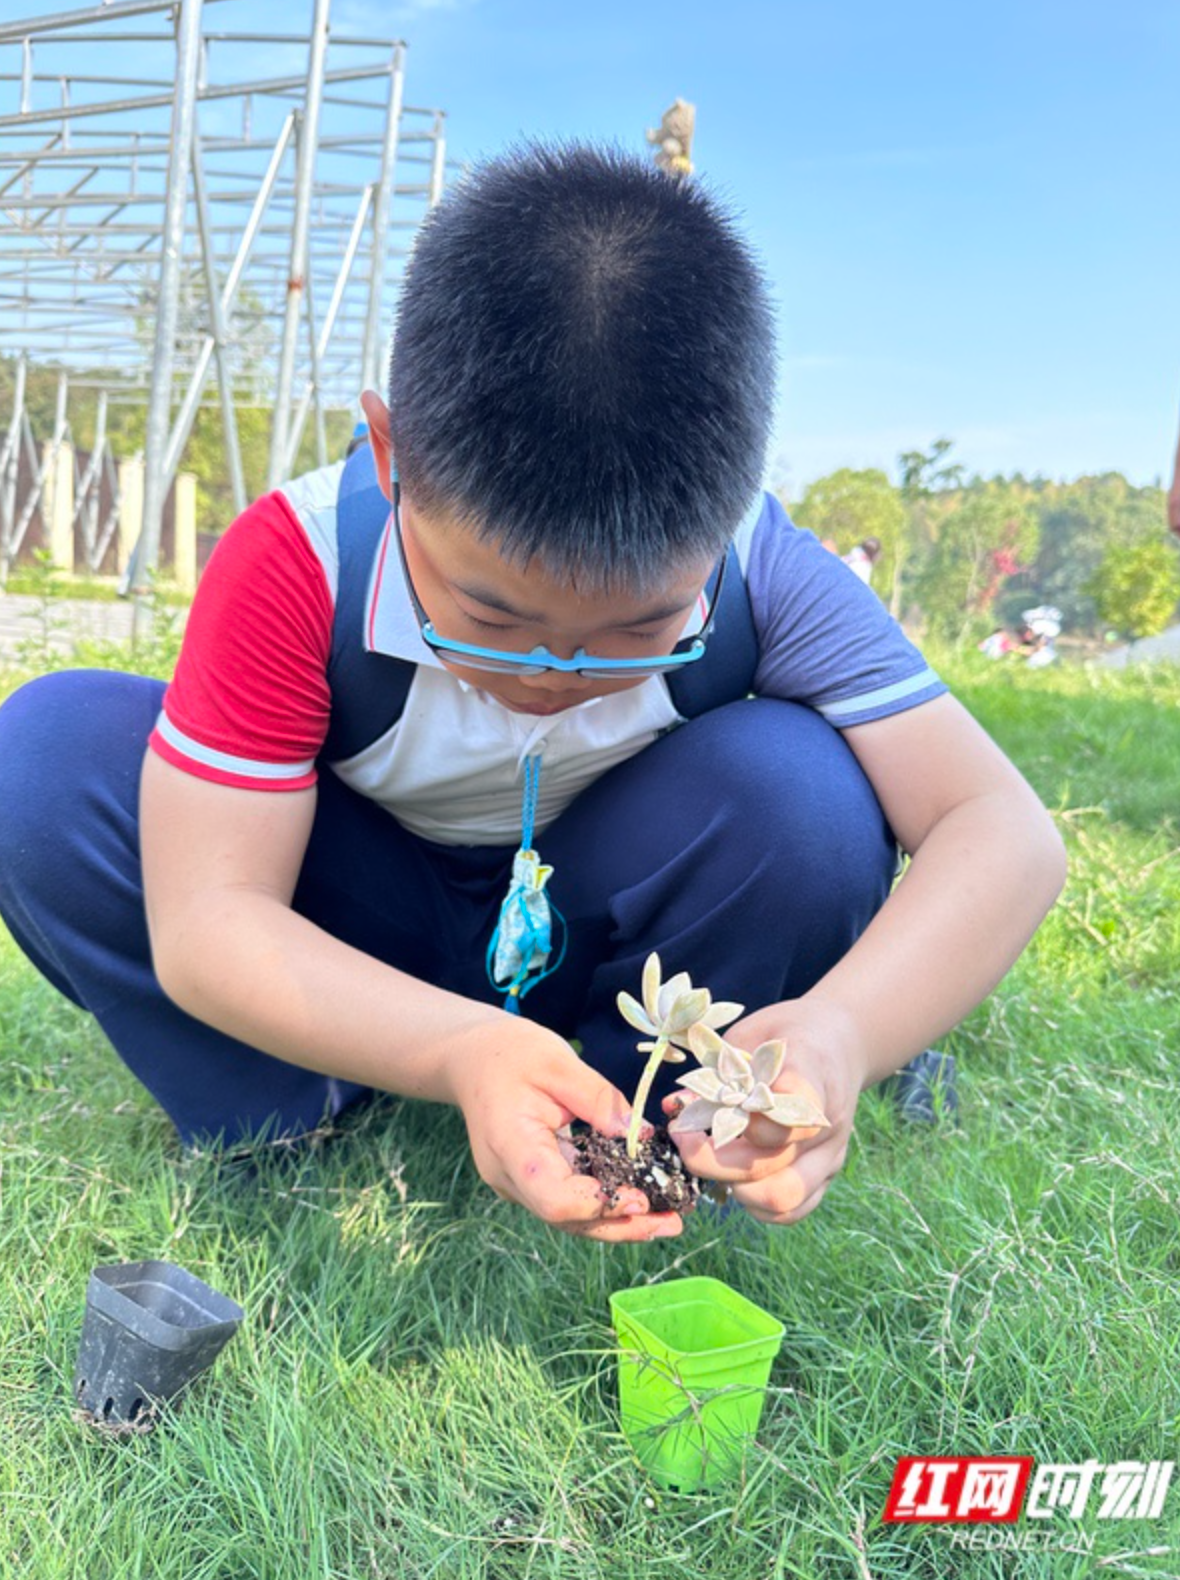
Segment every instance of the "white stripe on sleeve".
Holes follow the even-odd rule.
[[[936,685],[941,685],[939,677],[928,667],[906,679],[870,692],[828,703],[816,703],[817,710],[831,722],[836,722],[853,714],[869,711],[892,703]]]
[[[263,780],[283,780],[299,778],[311,772],[316,764],[314,759],[299,763],[265,763],[238,757],[207,747],[189,738],[175,726],[165,713],[161,711],[156,727],[163,739],[179,753],[205,766],[241,776]]]

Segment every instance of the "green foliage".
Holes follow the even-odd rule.
[[[881,555],[874,568],[873,585],[887,602],[892,592],[895,568],[904,551],[903,540],[908,520],[900,498],[884,471],[841,469],[810,484],[799,504],[791,509],[794,520],[823,539],[832,539],[841,555],[868,537],[876,537],[882,545]]]
[[[231,522],[235,514],[215,382],[211,377],[181,458],[180,469],[194,473],[197,481],[197,526],[201,532],[221,533]],[[255,499],[266,489],[271,423],[269,407],[241,404],[235,408],[247,497]],[[98,384],[120,389],[125,381],[107,369],[71,369],[68,412],[72,438],[79,451],[87,452],[94,443]],[[147,388],[111,399],[105,428],[112,453],[121,460],[142,453],[145,440]],[[31,364],[27,373],[26,404],[34,434],[40,439],[52,433],[59,369]],[[342,459],[354,424],[353,411],[349,408],[325,411],[327,461]],[[319,464],[313,414],[308,416],[296,458],[294,473],[310,470]],[[0,356],[0,416],[11,409],[15,380],[15,359]]]
[[[976,484],[958,494],[952,506],[935,525],[936,534],[916,582],[916,594],[931,632],[939,637],[960,641],[977,633],[991,622],[994,599],[1005,578],[1035,556],[1039,529],[1035,513],[1013,487],[1000,483]]]
[[[934,440],[928,453],[918,450],[902,453],[897,460],[901,476],[900,493],[905,509],[907,525],[895,566],[890,604],[891,613],[900,619],[908,592],[908,583],[920,574],[922,562],[937,535],[937,528],[948,507],[947,501],[962,484],[963,466],[946,460],[954,442],[946,437]]]
[[[1134,639],[1158,634],[1170,623],[1180,599],[1180,560],[1175,547],[1157,531],[1155,536],[1133,544],[1112,544],[1104,554],[1097,572],[1085,589],[1094,600],[1103,619],[1123,634]]]
[[[64,578],[55,565],[52,554],[47,549],[35,549],[29,562],[22,570],[23,590],[36,600],[34,609],[24,617],[31,630],[16,643],[14,657],[18,666],[32,671],[60,667],[60,637],[69,624],[60,614],[59,602],[64,586]]]
[[[1106,552],[1111,546],[1128,546],[1159,535],[1164,516],[1162,493],[1158,488],[1136,488],[1117,472],[1057,484],[1036,479],[1029,486],[1031,502],[1040,520],[1040,547],[1027,575],[1014,584],[1011,597],[1000,602],[1001,615],[1013,624],[1019,609],[1030,604],[1051,604],[1061,609],[1067,630],[1098,634],[1101,619],[1090,590]]]
[[[130,641],[91,637],[70,637],[71,620],[62,613],[61,592],[69,586],[57,572],[47,551],[37,550],[31,566],[22,568],[26,583],[32,582],[36,603],[32,611],[22,616],[29,631],[17,641],[8,660],[0,659],[0,701],[23,682],[39,674],[69,668],[101,668],[145,675],[170,680],[180,652],[189,601],[180,602],[175,589],[162,589],[152,575],[147,595],[139,600],[135,634]]]

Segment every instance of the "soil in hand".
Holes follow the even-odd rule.
[[[687,1171],[676,1146],[663,1126],[657,1127],[650,1138],[640,1141],[635,1159],[628,1157],[625,1137],[606,1137],[582,1121],[574,1121],[570,1127],[570,1141],[578,1156],[573,1166],[578,1173],[589,1175],[598,1181],[610,1206],[616,1205],[620,1187],[633,1186],[646,1195],[652,1212],[676,1212],[684,1216],[694,1209],[702,1193],[702,1181]]]

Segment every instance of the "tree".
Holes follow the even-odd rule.
[[[1022,581],[1018,603],[1051,603],[1062,610],[1066,623],[1072,630],[1098,632],[1101,621],[1090,587],[1097,585],[1105,553],[1114,546],[1129,547],[1158,537],[1162,506],[1159,488],[1137,488],[1116,472],[1059,483],[1033,483],[1032,499],[1042,527],[1037,558]]]
[[[1131,545],[1113,544],[1104,554],[1099,570],[1085,589],[1095,602],[1104,621],[1132,640],[1157,634],[1169,624],[1180,601],[1180,559],[1174,546],[1157,533],[1155,537]]]
[[[937,523],[946,512],[948,496],[962,485],[963,469],[962,464],[945,462],[955,441],[945,438],[934,440],[928,453],[918,450],[902,453],[898,458],[901,479],[900,492],[907,520],[906,529],[899,541],[899,552],[894,568],[890,609],[895,618],[901,618],[902,596],[911,557],[922,557],[935,539]]]
[[[985,483],[978,479],[955,496],[953,505],[937,525],[937,533],[916,589],[931,632],[958,642],[991,622],[994,600],[1007,579],[1035,557],[1039,530],[1036,516],[1021,490],[1000,480]]]
[[[902,550],[902,541],[906,526],[905,512],[897,491],[882,470],[854,470],[845,467],[811,483],[792,514],[797,523],[810,529],[819,537],[833,540],[842,554],[868,537],[875,537],[882,543],[881,555],[874,569],[874,585],[887,602],[893,585],[894,569]]]

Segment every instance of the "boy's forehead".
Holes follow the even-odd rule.
[[[546,563],[537,555],[525,562],[504,553],[493,534],[456,520],[414,514],[413,525],[438,571],[455,590],[482,604],[531,623],[546,624],[575,610],[587,619],[598,613],[606,620],[624,614],[632,621],[653,621],[683,612],[693,601],[713,568],[714,560],[681,561],[658,569],[640,584],[602,586]]]

